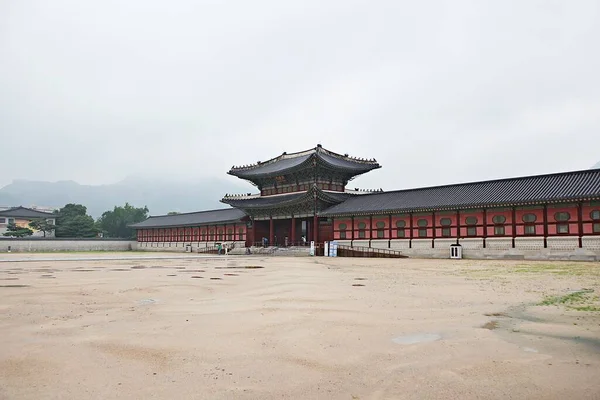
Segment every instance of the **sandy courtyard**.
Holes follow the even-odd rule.
[[[600,264],[585,263],[504,261],[399,260],[260,257],[132,260],[0,262],[0,399],[284,399],[600,399]],[[32,258],[54,257],[58,255],[37,255]]]

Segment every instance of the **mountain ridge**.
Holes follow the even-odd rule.
[[[97,219],[104,211],[112,210],[116,206],[121,206],[127,202],[137,207],[148,206],[150,215],[158,215],[165,214],[170,211],[185,212],[192,212],[210,208],[226,208],[227,206],[218,201],[227,193],[252,191],[247,185],[216,178],[200,178],[192,181],[157,179],[141,177],[128,177],[114,184],[92,185],[80,184],[71,180],[64,180],[52,182],[21,179],[16,179],[0,189],[0,206],[21,206],[28,207],[32,205],[60,208],[69,203],[76,203],[86,206],[90,215]]]

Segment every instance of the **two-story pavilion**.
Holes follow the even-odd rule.
[[[250,220],[250,242],[257,242],[266,237],[271,245],[284,245],[299,242],[303,236],[308,241],[318,241],[333,240],[331,222],[326,218],[319,218],[319,213],[334,205],[339,204],[361,192],[347,190],[346,186],[354,177],[380,167],[376,160],[361,159],[335,153],[325,149],[318,144],[315,148],[301,152],[289,154],[285,153],[267,161],[245,166],[232,167],[228,174],[248,181],[258,188],[259,194],[235,195],[226,195],[221,201],[245,212]]]

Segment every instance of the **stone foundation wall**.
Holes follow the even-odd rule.
[[[579,238],[570,236],[547,237],[545,248],[543,237],[515,237],[515,248],[512,247],[512,238],[499,237],[485,239],[485,248],[483,238],[463,238],[458,241],[462,248],[463,258],[480,259],[513,259],[536,260],[571,260],[600,261],[600,236],[592,236],[582,237],[582,248],[579,248]],[[429,239],[413,239],[371,240],[371,247],[397,250],[410,257],[421,258],[450,258],[450,246],[457,243],[457,238],[440,238],[435,240]],[[369,240],[353,240],[353,247],[368,247]],[[351,240],[338,241],[339,244],[350,245]]]
[[[142,251],[171,252],[186,252],[189,245],[192,253],[196,253],[200,250],[207,248],[214,249],[217,242],[142,242],[136,242],[132,249]],[[245,241],[236,241],[234,242],[225,242],[228,246],[235,245],[235,250],[240,248],[245,249]]]
[[[570,236],[547,237],[544,248],[544,237],[515,237],[515,248],[512,247],[512,238],[502,237],[486,238],[484,247],[484,238],[463,238],[458,241],[462,247],[463,258],[478,259],[512,259],[535,260],[573,260],[600,261],[600,236],[582,236],[582,248],[579,248],[579,238]],[[456,238],[440,238],[435,240],[429,239],[401,239],[345,240],[338,240],[338,244],[357,247],[368,247],[397,250],[410,257],[421,258],[450,258],[450,246],[457,243]],[[150,251],[163,251],[186,252],[186,245],[191,245],[191,251],[195,253],[200,249],[206,247],[214,247],[214,242],[187,243],[177,242],[168,243],[144,242],[126,242],[133,250]],[[236,242],[236,250],[231,254],[242,254],[241,248],[245,252],[245,242]]]
[[[0,252],[4,253],[8,252],[10,246],[10,252],[57,252],[80,251],[129,251],[136,248],[137,242],[128,240],[108,239],[69,239],[43,238],[36,239],[32,238],[30,239],[0,239]]]

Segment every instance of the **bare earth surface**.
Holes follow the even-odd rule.
[[[526,399],[599,399],[600,389],[600,264],[587,263],[449,260],[250,257],[213,258],[46,261],[53,257],[100,257],[104,255],[35,255],[36,262],[0,262],[0,399],[282,399]],[[19,255],[3,255],[0,260],[17,259]]]

